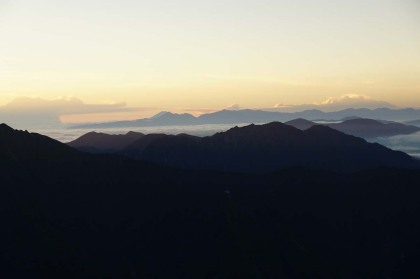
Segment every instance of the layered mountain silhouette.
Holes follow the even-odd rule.
[[[171,123],[170,125],[187,125],[196,124],[196,119],[193,115],[185,113],[183,114],[177,114],[169,112],[161,112],[150,118],[150,122],[151,122],[155,125],[163,126],[167,125]]]
[[[2,222],[0,233],[0,277],[6,278],[252,278],[419,278],[420,217],[420,174],[418,170],[383,168],[354,173],[341,173],[295,168],[269,173],[236,173],[174,169],[108,154],[92,154],[80,152],[47,137],[13,129],[5,125],[0,125],[0,157],[3,165],[0,169],[0,215]],[[257,149],[258,144],[294,148],[289,144],[293,140],[298,147],[307,139],[316,139],[319,147],[324,142],[335,142],[332,148],[340,154],[340,146],[345,142],[350,146],[361,145],[369,147],[365,152],[369,155],[372,146],[389,154],[388,150],[322,126],[315,126],[304,132],[280,123],[238,128],[203,139],[189,136],[146,135],[137,141],[149,138],[149,143],[143,145],[144,152],[156,144],[153,148],[170,145],[181,154],[179,147],[202,145],[214,151],[220,148],[228,155],[226,147],[231,147],[235,156],[245,149],[256,153],[242,157],[264,154],[264,148]]]
[[[369,139],[372,138],[382,137],[386,137],[398,135],[402,135],[411,134],[420,131],[419,127],[409,125],[405,125],[401,123],[383,123],[379,121],[368,119],[352,119],[339,123],[329,124],[328,126],[332,128],[343,132],[349,134]]]
[[[351,171],[385,166],[404,167],[414,167],[417,162],[404,153],[391,150],[378,144],[369,143],[362,139],[351,136],[322,125],[315,125],[303,131],[291,126],[277,122],[261,125],[251,125],[240,128],[236,127],[209,137],[199,137],[183,134],[177,136],[160,134],[151,134],[142,137],[122,149],[117,148],[113,151],[140,160],[149,161],[169,166],[190,169],[202,169],[245,172],[272,171],[287,167],[305,167],[328,170],[344,170]],[[311,122],[303,120],[288,122],[306,128],[311,126]],[[89,143],[90,148],[95,148],[94,143],[85,142],[86,147]],[[347,123],[345,127],[353,127]],[[360,120],[349,120],[348,122],[358,121]]]
[[[238,124],[267,123],[277,121],[285,122],[299,118],[310,120],[317,120],[321,119],[328,120],[337,120],[354,116],[362,118],[386,120],[393,121],[407,121],[420,118],[420,110],[416,109],[399,109],[381,108],[379,109],[347,109],[335,112],[325,112],[318,110],[308,110],[290,113],[248,109],[238,110],[223,110],[212,113],[203,114],[198,117],[188,114],[178,114],[167,112],[163,112],[159,113],[153,117],[131,121],[124,121],[100,123],[78,125],[72,128],[83,128],[90,129],[107,128],[142,127],[192,125],[221,124]]]
[[[91,152],[115,152],[116,150],[120,150],[126,147],[144,136],[144,134],[136,132],[129,132],[123,135],[112,135],[103,133],[91,132],[80,137],[75,140],[68,143],[68,145],[79,150]]]
[[[350,118],[339,123],[323,124],[324,125],[347,134],[368,139],[376,138],[381,137],[388,137],[398,135],[405,135],[415,133],[420,131],[420,128],[415,126],[409,125],[405,125],[401,123],[392,122],[386,121],[380,121],[369,119],[365,119],[354,117],[350,117]],[[292,126],[301,130],[305,130],[317,124],[317,123],[303,119],[297,119],[284,123],[291,126]]]

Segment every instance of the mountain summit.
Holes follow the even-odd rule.
[[[170,166],[192,169],[205,169],[229,171],[259,172],[272,171],[287,167],[307,167],[316,169],[350,171],[386,166],[405,167],[415,167],[417,162],[405,153],[391,150],[378,144],[368,143],[363,139],[351,136],[322,125],[316,125],[304,131],[279,122],[273,122],[262,125],[249,125],[241,128],[235,127],[225,132],[218,133],[212,136],[203,138],[183,135],[173,136],[160,136],[148,141],[147,145],[142,145],[142,138],[126,148],[123,153],[137,159],[151,161]],[[135,146],[142,146],[141,151]]]
[[[32,164],[40,161],[47,162],[55,162],[60,161],[73,160],[77,154],[84,154],[72,149],[72,148],[50,138],[42,135],[25,131],[15,130],[7,125],[5,124],[0,124],[0,164],[4,164],[8,165],[13,164]]]
[[[124,135],[111,135],[103,133],[91,132],[84,135],[73,141],[68,143],[69,146],[76,148],[83,151],[94,152],[113,152],[124,148],[131,144],[137,140],[144,136],[144,134],[136,132],[129,132]]]

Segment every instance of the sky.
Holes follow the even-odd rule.
[[[215,0],[211,1],[189,0],[154,1],[132,0],[75,0],[71,1],[37,0],[0,0],[0,105],[4,105],[21,96],[55,99],[64,96],[72,96],[90,104],[105,104],[124,103],[131,107],[150,109],[203,111],[224,108],[238,103],[241,107],[256,108],[272,107],[278,104],[308,104],[347,94],[358,94],[389,102],[398,106],[420,106],[420,0],[334,0]]]

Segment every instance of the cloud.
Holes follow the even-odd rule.
[[[348,94],[338,97],[331,97],[324,101],[319,105],[324,106],[345,105],[354,105],[373,106],[377,107],[379,106],[383,106],[388,107],[392,106],[391,104],[384,101],[381,101],[375,100],[370,97],[365,95],[355,94]]]
[[[83,114],[105,112],[112,112],[131,111],[136,108],[128,108],[125,103],[92,104],[86,104],[80,99],[70,96],[62,97],[52,100],[48,100],[40,98],[24,97],[18,97],[6,105],[0,108],[0,112],[20,112],[33,113],[44,112],[61,114]]]
[[[228,110],[232,110],[233,111],[242,109],[238,104],[234,104],[225,109]]]
[[[400,135],[391,137],[383,138],[379,138],[375,140],[375,141],[392,149],[397,150],[403,151],[412,156],[420,158],[420,132],[418,132],[413,134],[407,135]]]
[[[337,111],[352,108],[358,109],[359,108],[375,109],[380,108],[395,108],[397,107],[385,101],[377,100],[365,95],[357,94],[347,94],[337,97],[330,97],[323,101],[318,103],[298,105],[294,105],[276,104],[274,108],[270,108],[267,110],[276,111],[295,112],[299,111],[316,109],[321,110],[326,112]]]
[[[39,98],[27,97],[18,97],[6,105],[0,108],[0,120],[17,128],[25,128],[35,126],[40,126],[57,125],[61,124],[60,120],[60,116],[67,115],[106,113],[127,112],[138,111],[141,109],[129,107],[124,103],[92,104],[86,104],[81,100],[72,96],[66,96],[51,100]]]

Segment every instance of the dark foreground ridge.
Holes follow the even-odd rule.
[[[420,256],[420,172],[416,170],[384,168],[348,174],[297,168],[262,174],[241,174],[173,169],[127,159],[120,156],[83,153],[43,136],[15,130],[1,124],[0,129],[0,152],[2,167],[0,171],[0,212],[2,223],[0,234],[0,277],[5,278],[418,278],[420,274],[418,267]],[[235,142],[254,130],[253,126],[243,129],[235,129],[214,138]],[[325,127],[309,131],[323,141]],[[285,126],[293,136],[297,131]]]
[[[341,126],[333,127],[343,129],[343,133],[324,125],[320,125],[303,119],[297,119],[284,124],[277,122],[261,125],[251,125],[240,128],[234,128],[209,137],[199,137],[183,134],[175,136],[162,134],[156,134],[142,135],[136,138],[125,135],[112,135],[89,133],[68,144],[82,151],[97,152],[111,152],[128,156],[135,159],[149,161],[169,166],[191,169],[206,169],[224,171],[257,172],[264,172],[278,170],[285,167],[307,167],[317,169],[340,171],[353,171],[385,166],[400,167],[418,167],[418,162],[404,153],[391,150],[380,145],[369,143],[362,139],[344,133],[378,134],[396,129],[391,127],[408,127],[398,123],[384,124],[377,121],[362,119],[344,121]]]
[[[251,125],[239,128],[236,127],[225,132],[218,133],[213,136],[201,138],[183,134],[176,136],[159,136],[152,140],[146,137],[141,138],[124,149],[120,153],[136,159],[150,161],[169,166],[191,169],[207,169],[224,171],[261,172],[273,171],[288,167],[306,167],[314,169],[341,171],[353,171],[385,166],[398,167],[418,167],[418,162],[404,153],[391,150],[378,144],[369,143],[362,139],[345,134],[328,127],[317,125],[304,131],[278,122],[273,122],[265,125]]]

